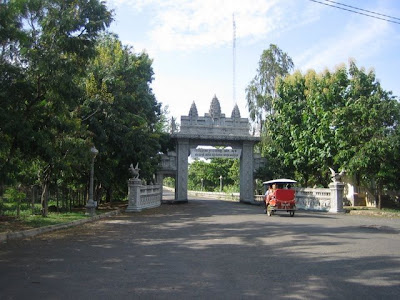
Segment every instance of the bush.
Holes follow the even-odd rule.
[[[12,187],[8,187],[4,193],[3,197],[7,199],[9,203],[14,204],[12,205],[16,207],[16,213],[17,217],[20,217],[21,203],[22,201],[26,199],[26,194],[23,192],[18,188]]]

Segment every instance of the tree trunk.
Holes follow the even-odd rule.
[[[73,197],[72,192],[70,188],[67,188],[67,198],[68,208],[69,210],[67,211],[71,212],[73,207],[72,198]]]
[[[102,202],[104,189],[102,185],[100,183],[96,188],[96,200],[99,206],[101,202]]]
[[[107,191],[106,194],[106,203],[108,203],[112,202],[112,189],[111,187],[105,190]]]
[[[36,189],[34,184],[31,189],[31,214],[34,215],[35,211],[35,203]]]
[[[305,187],[308,187],[309,176],[308,173],[306,174],[302,174],[304,175],[303,179],[304,177],[304,183]]]
[[[380,211],[382,208],[382,191],[379,187],[377,191],[378,195],[378,204],[377,206]]]
[[[49,190],[48,192],[49,186],[49,181],[47,180],[45,180],[42,187],[41,202],[42,210],[41,208],[41,213],[43,217],[47,217],[48,213],[48,200]]]
[[[56,185],[56,207],[58,213],[59,211],[59,189],[57,183]]]
[[[376,199],[378,199],[377,205],[376,205],[379,210],[383,209],[382,208],[382,195],[383,189],[381,185],[379,184],[377,184],[376,187],[376,194],[377,194],[375,198]]]
[[[21,202],[21,199],[18,195],[17,202],[17,218],[20,218]],[[20,192],[20,190],[18,187],[18,192]]]

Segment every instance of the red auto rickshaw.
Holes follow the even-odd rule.
[[[264,186],[272,186],[272,190],[270,190],[268,194],[266,194],[264,199],[266,208],[265,211],[268,216],[272,216],[275,212],[280,211],[284,211],[289,212],[290,216],[293,217],[295,213],[296,209],[295,200],[295,190],[290,187],[297,181],[289,179],[282,179],[277,179],[263,182]]]

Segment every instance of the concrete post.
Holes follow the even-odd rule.
[[[141,195],[140,194],[141,180],[139,179],[129,179],[128,182],[128,206],[126,210],[126,212],[139,212],[141,211],[140,204],[140,199]]]
[[[329,187],[331,191],[331,203],[329,212],[336,213],[343,212],[343,201],[344,183],[340,182],[333,182],[329,184]]]

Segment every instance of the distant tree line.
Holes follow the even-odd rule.
[[[262,124],[262,142],[260,147],[263,155],[268,158],[268,164],[259,172],[258,176],[265,179],[280,177],[291,177],[297,180],[304,186],[327,186],[330,181],[328,167],[340,170],[344,169],[348,175],[353,176],[358,184],[370,188],[379,199],[386,189],[400,189],[400,130],[399,126],[400,114],[399,99],[383,89],[373,70],[368,71],[359,67],[351,60],[348,66],[342,65],[332,72],[327,70],[319,74],[312,70],[302,73],[298,71],[291,73],[293,66],[290,58],[275,45],[271,45],[262,55],[257,75],[246,89],[247,100],[252,120]],[[263,66],[270,66],[267,72]]]
[[[168,137],[164,132],[165,118],[160,104],[156,99],[150,86],[153,79],[152,61],[146,53],[135,54],[132,48],[123,45],[116,36],[105,31],[113,19],[113,12],[108,10],[103,1],[91,0],[20,0],[16,1],[1,1],[0,7],[0,196],[6,187],[41,186],[42,215],[46,215],[50,189],[87,190],[91,158],[89,150],[93,145],[99,150],[95,166],[96,200],[122,199],[126,194],[126,181],[129,177],[128,168],[130,163],[139,163],[142,178],[150,181],[157,164],[157,153],[167,147]]]
[[[239,192],[239,159],[219,158],[214,158],[209,161],[196,160],[189,165],[188,176],[188,188],[191,190],[215,192],[219,192],[221,187],[220,184],[220,176],[222,176],[222,191],[227,192]]]

